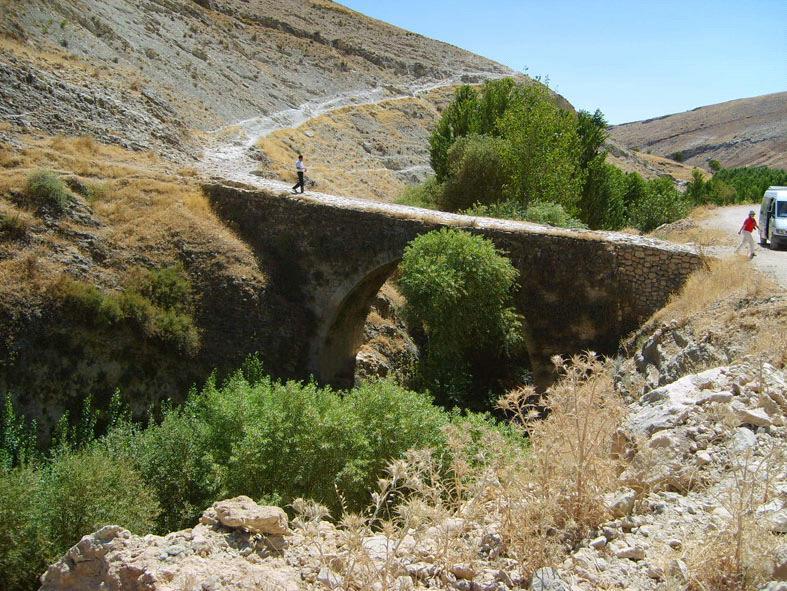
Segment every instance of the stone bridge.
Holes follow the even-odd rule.
[[[362,340],[364,323],[373,297],[400,262],[405,246],[416,236],[445,226],[461,229],[488,237],[507,254],[521,275],[514,303],[525,318],[527,344],[537,382],[546,385],[552,376],[549,358],[555,354],[568,354],[589,350],[614,354],[620,339],[667,302],[669,295],[681,287],[687,276],[701,265],[700,256],[689,248],[625,234],[561,229],[520,222],[479,218],[333,196],[293,196],[218,184],[206,185],[204,190],[217,214],[253,248],[269,278],[270,298],[290,311],[281,315],[277,347],[284,348],[286,356],[294,360],[291,373],[316,376],[321,382],[346,386],[352,379],[355,357]]]

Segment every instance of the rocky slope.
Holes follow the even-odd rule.
[[[216,503],[194,528],[162,536],[135,536],[117,526],[108,526],[84,538],[42,576],[42,591],[117,589],[127,591],[230,589],[235,590],[269,589],[296,590],[361,588],[380,589],[434,589],[504,591],[511,589],[578,591],[612,588],[646,590],[685,589],[702,581],[716,588],[726,581],[714,576],[712,551],[722,556],[736,541],[731,529],[741,516],[741,495],[757,495],[755,528],[740,535],[759,535],[764,554],[756,566],[762,581],[773,579],[767,589],[784,589],[787,581],[787,546],[778,544],[777,535],[787,533],[787,479],[783,454],[787,443],[785,373],[770,366],[744,363],[688,375],[631,403],[624,434],[640,444],[620,478],[622,488],[604,499],[614,519],[601,524],[593,536],[582,541],[562,563],[526,574],[507,554],[500,525],[453,517],[431,526],[402,532],[354,534],[321,518],[310,522],[300,518],[289,529],[285,512],[275,507],[261,507],[245,496]],[[474,549],[471,558],[456,563],[441,549],[452,543]]]
[[[209,0],[164,0],[91,2],[72,0],[15,2],[2,0],[0,26],[0,116],[13,125],[12,131],[43,130],[51,134],[87,134],[137,149],[151,148],[171,156],[198,155],[204,133],[238,121],[376,89],[381,96],[400,96],[409,86],[440,81],[471,82],[512,73],[505,67],[447,44],[434,41],[366,17],[327,0]]]
[[[720,266],[690,282],[684,295],[667,306],[626,342],[609,383],[625,405],[607,452],[621,462],[614,480],[596,502],[603,518],[580,539],[564,542],[562,555],[518,556],[516,533],[530,523],[506,523],[522,501],[505,483],[516,463],[497,471],[494,463],[472,483],[469,499],[448,512],[443,500],[426,498],[389,523],[379,516],[386,497],[379,497],[373,518],[348,517],[335,524],[319,506],[298,501],[292,522],[278,507],[260,507],[245,496],[213,504],[195,527],[163,536],[135,536],[115,525],[86,536],[42,576],[42,591],[111,588],[119,591],[181,589],[306,589],[441,589],[463,591],[506,591],[513,588],[540,591],[751,589],[775,591],[787,589],[787,548],[782,539],[787,530],[787,349],[781,336],[787,312],[785,294],[772,286],[749,287],[726,277],[741,270]],[[400,478],[416,491],[420,481],[401,462],[386,482]],[[524,544],[535,554],[557,535],[548,530]],[[716,283],[725,285],[697,310],[697,290]],[[753,347],[745,337],[756,325],[760,341]],[[557,496],[568,483],[543,482]],[[544,440],[534,436],[532,452],[537,458]],[[559,431],[552,436],[573,439],[574,433]],[[548,460],[555,470],[559,458],[548,453]],[[406,461],[418,463],[418,453]]]
[[[763,96],[741,99],[697,108],[690,111],[614,126],[611,131],[612,139],[629,148],[666,157],[672,157],[677,153],[682,153],[685,162],[690,165],[707,168],[710,160],[717,160],[725,167],[764,165],[787,169],[787,91]]]

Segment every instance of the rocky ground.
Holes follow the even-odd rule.
[[[612,451],[624,461],[616,483],[599,501],[608,516],[559,558],[531,572],[509,554],[507,525],[500,521],[505,497],[489,499],[488,512],[461,509],[450,515],[400,528],[349,517],[336,524],[317,506],[298,502],[292,522],[279,507],[261,507],[243,497],[215,503],[195,527],[163,536],[136,536],[113,525],[85,537],[42,577],[42,589],[194,590],[245,589],[453,589],[461,591],[502,591],[519,588],[542,591],[584,591],[614,589],[660,591],[714,589],[787,590],[787,456],[787,380],[783,339],[776,347],[752,348],[743,338],[751,325],[784,327],[786,295],[778,290],[756,295],[732,292],[696,316],[673,303],[626,342],[614,370],[614,389],[627,405]],[[733,580],[729,566],[739,560],[747,581]],[[732,310],[739,314],[731,321],[712,322]],[[716,326],[727,326],[727,334],[718,334]]]

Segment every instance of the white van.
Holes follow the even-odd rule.
[[[771,186],[765,192],[763,198],[759,216],[759,228],[760,244],[765,247],[768,242],[771,249],[777,249],[782,246],[787,246],[787,186]]]

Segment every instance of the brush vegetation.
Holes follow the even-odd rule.
[[[436,176],[420,186],[406,190],[399,199],[400,203],[487,216],[530,221],[565,227],[588,227],[594,229],[619,229],[628,225],[646,231],[683,217],[689,211],[689,202],[668,178],[645,180],[636,172],[625,173],[606,161],[605,142],[608,136],[606,120],[600,111],[572,113],[558,106],[547,88],[540,84],[523,85],[509,79],[486,82],[479,90],[466,85],[457,89],[453,102],[445,109],[430,139],[430,159]]]
[[[160,416],[144,425],[133,421],[117,395],[107,411],[98,411],[88,398],[79,416],[62,418],[49,448],[43,451],[36,443],[35,426],[18,415],[8,398],[0,424],[0,512],[4,525],[0,538],[0,576],[9,590],[33,588],[36,576],[82,536],[108,523],[119,524],[137,533],[165,532],[193,525],[203,510],[217,499],[242,494],[284,506],[303,496],[328,506],[334,512],[364,509],[388,462],[403,457],[408,449],[432,449],[439,474],[447,475],[449,451],[447,428],[474,435],[474,439],[501,438],[512,449],[524,449],[524,442],[511,430],[495,424],[488,416],[451,414],[434,405],[429,396],[404,389],[388,381],[370,383],[345,393],[307,383],[274,381],[265,375],[258,360],[253,359],[221,385],[212,380],[200,391],[192,392],[183,406],[165,406]]]

